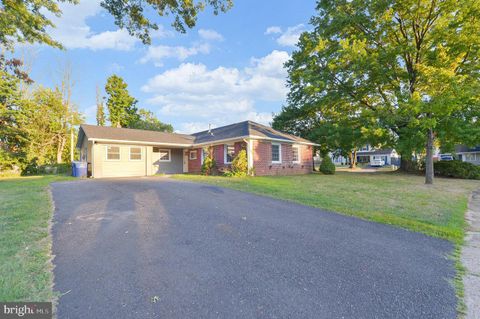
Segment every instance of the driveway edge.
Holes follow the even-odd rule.
[[[464,288],[464,301],[466,308],[465,319],[480,319],[480,189],[477,190],[472,192],[469,202],[467,212],[465,216],[467,223],[464,246],[462,248],[461,257],[461,261],[466,270],[463,278]]]

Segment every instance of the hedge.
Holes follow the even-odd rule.
[[[434,163],[434,171],[435,175],[439,176],[456,178],[465,179],[480,179],[480,166],[475,165],[471,163],[456,160],[451,161],[439,161]]]

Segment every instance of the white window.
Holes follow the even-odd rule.
[[[130,147],[130,153],[129,157],[131,161],[137,161],[142,160],[142,151],[141,147]]]
[[[225,144],[224,147],[224,163],[230,163],[233,161],[235,154],[235,148],[233,144]]]
[[[189,159],[192,160],[196,160],[197,158],[197,150],[191,150],[189,154]]]
[[[292,161],[295,163],[299,163],[300,161],[300,150],[298,146],[293,146],[292,149]]]
[[[272,163],[281,163],[281,144],[276,143],[272,143],[271,152]]]
[[[159,153],[159,161],[162,162],[170,162],[171,160],[171,150],[169,149],[161,149],[157,147],[153,147],[153,152],[155,153]]]
[[[106,159],[109,160],[120,160],[120,147],[118,146],[106,146]]]
[[[465,156],[466,161],[468,161],[473,162],[477,160],[477,154],[475,153],[466,153]]]

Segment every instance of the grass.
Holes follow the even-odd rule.
[[[53,279],[51,256],[51,245],[50,226],[52,215],[52,204],[48,187],[51,182],[69,179],[65,176],[36,176],[38,177],[0,178],[0,301],[4,302],[13,301],[53,301],[54,297],[52,289]]]
[[[422,177],[391,172],[365,173],[338,172],[334,175],[313,174],[298,176],[256,177],[237,178],[190,175],[177,175],[173,178],[217,185],[287,200],[377,222],[394,225],[452,241],[460,244],[463,240],[465,223],[464,214],[467,209],[468,199],[472,190],[480,187],[480,182],[476,181],[437,178],[434,185],[426,186]]]

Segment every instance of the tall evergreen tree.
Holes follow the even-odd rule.
[[[126,82],[120,77],[116,75],[112,75],[107,80],[105,90],[108,96],[106,104],[108,109],[110,122],[113,127],[132,127],[139,119],[136,106],[137,100],[131,96],[128,91]]]

